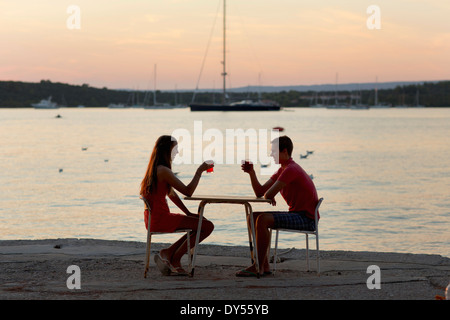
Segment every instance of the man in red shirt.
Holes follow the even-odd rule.
[[[258,271],[262,275],[270,274],[270,268],[267,255],[268,248],[270,241],[270,228],[283,228],[303,230],[315,230],[315,222],[314,213],[318,200],[317,192],[314,184],[310,177],[298,164],[293,161],[292,156],[293,144],[290,138],[286,136],[282,136],[273,140],[271,154],[277,164],[281,165],[277,172],[263,185],[260,184],[257,178],[252,164],[242,164],[243,171],[249,174],[252,186],[256,196],[272,200],[272,205],[276,205],[275,196],[279,191],[289,207],[289,211],[254,212],[254,217],[258,258],[261,270],[256,270],[256,263],[251,266],[236,273],[236,276],[244,277],[257,276]]]

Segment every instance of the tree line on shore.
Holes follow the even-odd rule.
[[[17,108],[30,108],[32,103],[36,103],[51,96],[53,101],[62,106],[75,107],[82,105],[88,107],[106,107],[110,104],[141,105],[145,103],[153,104],[153,98],[154,92],[109,89],[92,87],[87,84],[79,85],[73,85],[45,80],[36,83],[9,81],[0,81],[0,107]],[[338,99],[340,104],[349,104],[357,103],[373,105],[376,99],[375,90],[324,92],[309,91],[305,92],[292,90],[276,92],[229,92],[230,98],[234,101],[249,99],[254,100],[262,99],[275,101],[284,107],[309,107],[315,104],[334,104]],[[439,82],[427,82],[417,85],[398,86],[393,89],[378,90],[377,94],[378,102],[394,106],[401,105],[414,106],[418,104],[427,107],[450,107],[450,81],[441,81]],[[184,91],[180,92],[168,91],[156,91],[157,103],[180,104],[190,104],[195,92]],[[221,101],[221,94],[217,92],[196,92],[195,97],[195,103],[209,103]]]

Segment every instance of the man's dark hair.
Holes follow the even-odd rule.
[[[273,143],[277,143],[278,141],[279,147],[279,151],[281,152],[285,149],[286,149],[289,156],[291,157],[293,149],[293,145],[292,141],[288,136],[284,135],[274,139],[272,142]]]

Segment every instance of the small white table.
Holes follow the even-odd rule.
[[[183,199],[188,200],[195,200],[200,201],[198,212],[199,216],[198,229],[196,230],[201,230],[202,221],[204,212],[204,208],[206,204],[213,203],[241,204],[245,206],[246,218],[250,215],[250,228],[248,228],[249,244],[252,263],[256,262],[257,276],[259,279],[259,265],[258,254],[256,246],[255,247],[256,254],[253,253],[253,243],[257,244],[256,243],[256,237],[255,230],[252,207],[251,207],[250,203],[271,203],[270,199],[252,197],[248,196],[232,196],[210,195],[195,195],[197,196],[186,197]],[[194,272],[197,249],[199,242],[200,232],[197,232],[193,255],[192,262],[191,276],[194,276]]]

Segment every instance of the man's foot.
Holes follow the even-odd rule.
[[[253,265],[245,269],[243,269],[235,273],[237,274],[234,274],[238,277],[258,277],[258,274],[255,266]],[[265,275],[265,272],[263,272],[259,274],[261,275]]]
[[[247,269],[243,269],[235,273],[236,277],[258,277],[257,273],[256,272],[245,270]]]
[[[270,275],[272,274],[269,263],[268,263],[266,259],[266,264],[265,262],[263,268],[264,270],[263,275]]]

